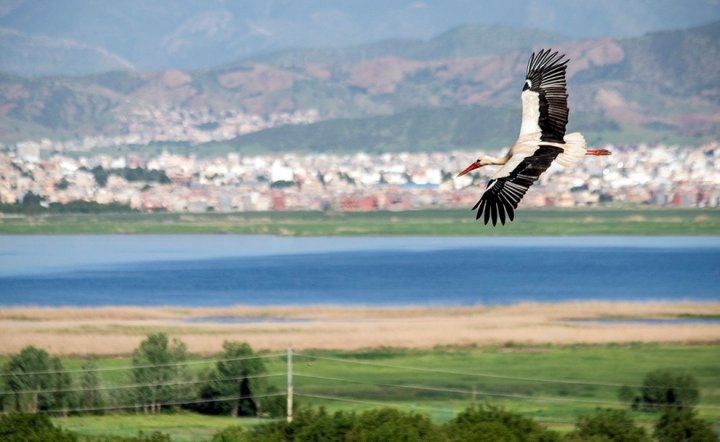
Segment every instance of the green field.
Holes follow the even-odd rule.
[[[334,213],[312,212],[262,212],[186,214],[168,213],[86,214],[27,216],[22,217],[6,216],[0,219],[0,234],[132,234],[182,234],[205,233],[268,234],[305,236],[312,235],[483,235],[491,236],[512,235],[720,235],[720,212],[716,209],[660,209],[641,207],[636,208],[568,209],[525,209],[517,212],[515,221],[504,226],[487,226],[476,220],[472,211],[456,209],[397,212]]]
[[[435,421],[444,422],[474,402],[500,405],[560,430],[569,430],[577,417],[600,408],[622,408],[617,396],[620,385],[640,385],[645,374],[657,368],[669,368],[685,370],[697,378],[700,386],[699,415],[717,426],[720,422],[720,345],[619,345],[552,347],[442,348],[423,350],[382,349],[356,353],[310,352],[297,353],[293,359],[296,407],[324,406],[331,410],[361,410],[384,405],[427,413]],[[81,434],[91,435],[100,434],[134,435],[139,431],[148,432],[159,430],[172,435],[174,440],[203,440],[216,431],[239,421],[226,417],[210,417],[183,413],[155,416],[120,414],[97,417],[56,418],[55,422]],[[128,383],[126,370],[103,372],[103,384]],[[269,373],[285,373],[286,358],[277,356],[265,359]],[[105,368],[122,368],[130,365],[129,358],[98,359],[98,366]],[[657,413],[633,412],[633,418],[650,427],[658,417]],[[284,391],[286,376],[270,377],[269,382]],[[79,367],[81,359],[66,359],[63,364],[70,369]],[[241,419],[241,425],[257,425],[258,419]],[[196,371],[213,364],[209,359],[207,364],[192,365]]]

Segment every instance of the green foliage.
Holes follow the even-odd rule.
[[[658,442],[716,442],[720,439],[713,430],[710,424],[696,417],[693,411],[687,410],[667,410],[661,417],[655,426],[654,435]]]
[[[28,346],[22,349],[19,354],[11,356],[4,369],[4,375],[5,388],[12,395],[3,395],[3,409],[13,411],[35,413],[48,410],[64,414],[66,409],[73,405],[73,396],[71,391],[67,391],[72,385],[71,379],[68,373],[62,373],[63,366],[59,358],[51,358],[46,351],[32,346]]]
[[[135,388],[133,392],[135,403],[151,413],[160,412],[164,403],[181,401],[186,398],[191,397],[192,393],[188,386],[180,383],[189,380],[191,375],[187,367],[177,364],[187,360],[188,354],[185,344],[174,338],[171,344],[166,333],[155,333],[148,336],[132,354],[132,362],[134,367],[132,371],[132,382],[139,384],[151,384]]]
[[[217,433],[212,436],[211,442],[244,442],[249,441],[249,435],[242,426],[230,426]]]
[[[416,442],[428,442],[441,441],[442,437],[439,429],[433,425],[427,416],[414,413],[401,412],[395,409],[385,408],[366,412],[360,415],[353,427],[346,436],[345,440],[349,442],[376,442],[393,441]]]
[[[290,181],[283,180],[279,181],[271,182],[270,187],[274,189],[280,189],[292,187],[296,186],[298,185],[294,181]]]
[[[0,415],[0,439],[4,442],[75,442],[78,440],[75,434],[55,427],[47,416],[43,414],[32,414],[10,413],[8,414]]]
[[[64,204],[53,202],[55,203],[44,204],[44,198],[29,191],[24,197],[22,201],[14,204],[0,203],[0,212],[9,213],[15,213],[28,215],[47,214],[88,213],[106,213],[131,212],[134,210],[128,205],[115,202],[107,204],[100,204],[94,201],[76,200]]]
[[[358,417],[353,413],[349,413],[340,411],[332,414],[328,413],[323,407],[317,410],[312,409],[298,410],[294,417],[293,423],[288,426],[288,433],[292,435],[294,441],[344,441],[348,433],[352,428]]]
[[[162,184],[166,184],[171,183],[171,181],[164,171],[145,169],[139,167],[133,168],[129,168],[105,169],[101,166],[97,166],[90,170],[89,170],[93,175],[98,186],[105,187],[109,176],[113,175],[121,177],[129,181],[135,181],[156,182]]]
[[[642,401],[644,406],[648,409],[664,409],[668,407],[680,409],[690,409],[698,403],[699,399],[699,391],[697,379],[693,376],[685,372],[676,370],[666,369],[658,369],[647,374],[643,381],[642,390]]]
[[[221,441],[264,442],[286,441],[299,442],[388,442],[399,441],[408,442],[440,442],[446,440],[442,428],[432,423],[428,417],[417,413],[399,411],[392,408],[384,408],[366,411],[360,414],[343,412],[329,414],[324,408],[300,410],[295,414],[293,422],[277,421],[257,426],[247,433],[239,432],[232,432]]]
[[[644,429],[636,424],[626,411],[620,410],[599,410],[591,415],[580,417],[577,422],[575,430],[567,436],[566,441],[629,442],[650,442],[650,438],[647,435]]]
[[[479,440],[488,440],[530,442],[542,442],[559,441],[557,434],[542,427],[532,420],[498,407],[487,405],[483,406],[473,406],[460,413],[447,424],[447,431],[452,441],[461,442]]]

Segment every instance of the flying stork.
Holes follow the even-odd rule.
[[[565,131],[569,112],[567,104],[566,78],[565,77],[568,60],[564,54],[559,54],[548,49],[532,53],[527,64],[525,81],[521,95],[522,105],[522,121],[518,139],[504,157],[496,158],[481,154],[477,160],[457,175],[462,176],[473,170],[486,165],[499,165],[503,166],[492,176],[482,197],[472,209],[477,211],[476,220],[483,216],[485,225],[491,220],[495,226],[499,218],[501,224],[505,224],[506,219],[514,220],[514,211],[529,188],[550,165],[555,160],[563,166],[571,166],[587,155],[603,156],[611,153],[605,149],[588,149],[583,135],[577,132],[565,135]]]

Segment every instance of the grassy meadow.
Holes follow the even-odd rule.
[[[77,214],[22,216],[0,216],[0,234],[92,234],[96,233],[117,234],[182,234],[205,233],[268,234],[305,236],[312,235],[603,235],[720,235],[720,211],[713,209],[666,209],[643,207],[626,208],[560,209],[524,209],[517,212],[515,221],[503,226],[486,226],[475,220],[474,212],[468,209],[424,210],[400,212],[357,212],[335,213],[313,212],[264,212],[184,214],[174,213]]]
[[[578,416],[589,413],[598,408],[622,408],[617,393],[621,385],[640,386],[645,374],[657,368],[684,369],[698,379],[701,392],[699,415],[712,422],[720,423],[720,369],[717,364],[720,351],[719,345],[615,344],[611,345],[535,346],[511,345],[492,347],[444,347],[422,350],[398,349],[379,349],[354,352],[308,351],[297,352],[293,359],[296,406],[323,406],[330,410],[362,410],[383,405],[389,405],[428,414],[433,420],[446,421],[473,402],[497,405],[533,418],[552,428],[568,431]],[[56,423],[81,434],[92,435],[103,434],[134,435],[138,432],[163,431],[178,441],[207,440],[212,433],[232,424],[253,425],[260,420],[202,416],[191,413],[154,416],[121,413],[107,416],[56,418]],[[132,365],[128,357],[95,359],[99,367],[120,369]],[[269,373],[286,373],[286,358],[280,355],[264,359]],[[128,383],[126,370],[102,372],[103,384]],[[638,422],[651,426],[659,414],[647,412],[632,412]],[[286,376],[269,377],[267,381],[284,392]],[[83,360],[79,358],[64,358],[63,363],[69,369],[78,368]],[[213,365],[211,359],[204,359],[209,363],[191,365],[196,372]]]

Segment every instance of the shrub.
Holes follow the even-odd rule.
[[[472,406],[459,414],[449,422],[446,428],[451,440],[459,442],[465,441],[488,440],[530,442],[541,442],[560,441],[558,434],[544,428],[532,420],[498,407],[488,406]]]
[[[211,440],[211,442],[245,442],[250,440],[248,434],[243,427],[239,426],[230,426],[215,434]]]
[[[402,412],[391,408],[384,408],[365,412],[358,416],[352,428],[346,436],[345,440],[349,442],[387,442],[392,441],[415,442],[425,442],[442,441],[441,432],[426,416],[415,413]]]
[[[58,442],[75,442],[78,440],[75,434],[55,427],[47,416],[43,414],[33,414],[12,413],[0,416],[0,439],[4,442],[45,442],[49,441]]]
[[[599,410],[592,415],[580,417],[577,422],[575,430],[566,437],[566,441],[595,441],[599,442],[603,441],[622,442],[650,442],[650,439],[643,428],[638,426],[626,412],[622,410]]]
[[[656,425],[654,433],[655,438],[660,442],[717,442],[719,439],[713,430],[709,423],[697,418],[691,410],[667,410],[661,417]]]

